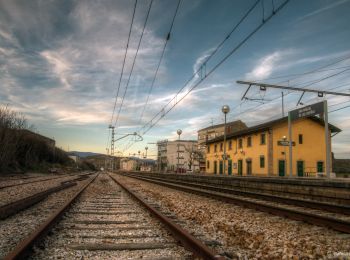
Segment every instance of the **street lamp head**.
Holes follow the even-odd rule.
[[[182,134],[182,130],[180,129],[179,130],[178,128],[177,133],[179,136]]]
[[[148,150],[148,147],[146,145],[145,150]]]
[[[229,113],[230,111],[230,107],[228,105],[224,105],[222,108],[222,112],[225,114]]]

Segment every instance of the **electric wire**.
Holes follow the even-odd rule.
[[[204,60],[197,70],[196,70],[175,95],[164,107],[167,107],[172,101],[176,99],[176,98],[192,80],[196,78],[198,75],[203,69],[210,60],[222,47],[225,43],[232,35],[236,30],[244,21],[255,8],[261,0],[257,0],[247,11],[238,22],[238,23],[235,24],[233,28],[225,37],[216,47],[212,53]],[[159,115],[163,112],[163,108],[149,121],[152,122]],[[147,126],[147,124],[146,124],[143,128]]]
[[[302,73],[291,74],[279,76],[272,77],[268,78],[258,79],[252,82],[258,83],[261,81],[271,80],[276,79],[285,78],[294,76],[298,76],[297,78],[300,78],[300,76],[317,73],[320,72],[335,70],[346,68],[348,68],[350,65],[340,67],[336,68],[326,69],[328,70],[323,70],[324,68],[329,67],[336,64],[346,60],[350,59],[350,55],[349,55],[345,57],[328,64],[322,66],[310,71]],[[294,78],[290,80],[292,80],[297,79],[295,78]]]
[[[332,113],[337,111],[345,109],[350,107],[350,105],[348,105],[337,109],[335,109],[327,113]]]
[[[142,136],[146,133],[152,128],[167,114],[180,102],[197,87],[201,83],[218,68],[230,57],[256,33],[260,29],[277,13],[289,2],[289,0],[285,0],[275,11],[275,13],[271,13],[265,20],[263,23],[261,23],[251,32],[237,45],[220,61],[202,78],[192,86],[191,87],[187,93],[178,100],[175,101],[177,102],[173,105],[166,111],[165,110],[166,107],[162,107],[164,108],[160,111],[164,111],[164,112],[155,122],[151,123],[149,127],[145,130],[143,131]],[[175,99],[174,97],[173,100]]]
[[[312,85],[328,79],[339,75],[345,72],[350,70],[350,68],[338,72],[331,75],[326,76],[320,79],[310,81],[301,83],[294,85],[296,86],[304,85],[304,86],[301,88],[305,88]],[[277,96],[279,97],[273,98],[269,101],[265,103],[263,103],[251,108],[249,108],[240,113],[240,114],[244,114],[253,110],[253,111],[262,106],[269,103],[279,99],[281,98],[281,96]],[[284,97],[294,92],[296,91],[291,91],[285,94],[284,93]],[[239,105],[237,105],[231,110],[235,110]],[[340,62],[339,60],[338,62]],[[322,91],[321,89],[320,91]]]
[[[165,105],[148,123],[144,125],[141,129],[146,129],[140,134],[143,135],[146,133],[152,128],[167,114],[180,102],[198,86],[202,82],[217,69],[243,45],[258,31],[276,14],[290,1],[286,0],[273,12],[267,17],[266,17],[265,21],[261,23],[251,32],[238,44],[226,55],[202,78],[193,85],[190,88],[187,93],[178,100],[169,108],[165,112],[166,106],[172,102],[172,101],[176,99],[178,94]],[[194,73],[190,79],[185,84],[181,89],[182,89],[198,74]],[[157,120],[153,121],[161,112],[162,114]]]
[[[139,121],[139,124],[141,124],[145,110],[148,104],[150,95],[153,89],[155,81],[157,77],[160,66],[163,59],[166,48],[168,43],[170,39],[171,33],[174,25],[175,19],[177,15],[179,8],[180,4],[182,0],[178,0],[177,6],[174,14],[172,20],[170,28],[166,38],[165,41],[160,58],[156,68],[155,73],[150,86],[147,97],[146,101],[143,107]]]
[[[115,99],[114,105],[111,118],[110,125],[112,125],[115,111],[116,106],[119,94],[121,83],[122,78],[123,76],[125,65],[126,58],[129,46],[130,39],[131,35],[132,28],[134,20],[137,3],[138,0],[135,0],[135,2],[133,12],[132,19],[129,30],[128,37],[123,60],[121,73],[119,79],[118,85],[117,92]]]
[[[147,13],[145,21],[143,27],[140,39],[139,40],[135,56],[134,57],[133,61],[129,75],[126,85],[125,89],[120,106],[118,112],[114,125],[115,126],[117,126],[120,114],[124,101],[129,85],[132,73],[133,73],[134,68],[138,54],[143,37],[144,33],[147,23],[151,9],[153,2],[153,0],[151,0]]]

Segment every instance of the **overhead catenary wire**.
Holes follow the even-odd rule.
[[[312,85],[323,81],[328,79],[339,75],[345,72],[350,70],[350,68],[349,68],[333,74],[325,76],[325,77],[318,79],[302,83],[297,84],[294,86],[298,86],[303,85],[302,88],[305,88]],[[243,111],[239,114],[244,114],[248,112],[253,111],[262,106],[269,103],[279,99],[282,97],[280,96],[277,97],[270,100],[265,103],[263,103]],[[284,94],[284,98],[285,97],[290,94],[294,92],[292,91],[287,92],[289,93]],[[238,105],[231,110],[234,110],[240,105]],[[339,62],[343,61],[343,59],[338,61]],[[332,65],[336,63],[333,63],[329,65]],[[350,58],[349,56],[348,59]],[[307,85],[304,85],[305,84]]]
[[[261,23],[251,32],[238,44],[226,55],[207,73],[194,84],[190,88],[187,93],[178,100],[177,101],[177,97],[179,93],[174,96],[174,98],[169,101],[153,118],[140,129],[146,129],[139,134],[143,135],[146,133],[152,128],[167,114],[180,102],[198,86],[202,82],[218,68],[234,53],[243,45],[265,24],[287,4],[290,0],[285,0],[281,5],[265,18],[264,22]],[[196,71],[180,90],[184,89],[196,76],[200,70]],[[166,110],[167,106],[175,100],[175,103],[171,107]],[[161,115],[157,120],[156,117],[161,114]]]
[[[233,27],[233,28],[225,37],[206,58],[199,67],[191,76],[179,90],[175,95],[164,107],[166,107],[173,102],[176,98],[192,80],[196,78],[196,77],[203,69],[204,67],[206,70],[206,65],[210,60],[222,47],[225,43],[232,35],[237,29],[244,21],[255,8],[261,0],[257,0],[247,11],[241,18]],[[151,122],[164,111],[163,110],[162,108],[150,121]],[[148,125],[146,123],[146,125],[144,127]],[[207,76],[206,74],[205,77]]]
[[[153,2],[153,0],[151,0],[146,16],[146,18],[143,27],[140,39],[139,40],[135,56],[134,57],[133,61],[129,75],[124,92],[122,99],[114,125],[114,126],[118,126],[117,125],[122,107],[123,107],[124,100],[129,86],[130,81],[134,68],[138,54],[143,37],[144,33],[147,23],[152,6]]]
[[[110,121],[110,125],[112,125],[117,102],[119,94],[121,83],[123,77],[125,65],[127,54],[128,51],[131,34],[132,29],[134,21],[135,14],[137,3],[138,0],[135,0],[132,18],[129,30],[127,42],[124,55],[122,66],[122,69],[120,75],[118,84],[117,93],[115,99],[114,106],[112,112],[111,120]]]
[[[180,4],[182,0],[178,0],[177,6],[173,16],[169,31],[167,34],[160,58],[156,68],[155,73],[152,80],[148,93],[147,98],[142,110],[139,121],[139,124],[143,123],[142,122],[143,117],[144,113],[149,101],[149,98],[153,89],[155,81],[157,77],[160,66],[163,59],[166,48],[171,36],[171,33],[174,25],[175,19],[177,15],[179,8]]]
[[[297,76],[298,77],[288,80],[293,80],[297,78],[299,78],[304,75],[312,74],[320,72],[335,70],[341,69],[348,68],[350,65],[338,67],[337,68],[325,69],[323,68],[326,68],[341,62],[350,59],[350,55],[349,55],[330,63],[317,68],[313,70],[301,73],[299,73],[284,75],[267,78],[259,79],[254,80],[254,82],[258,83],[259,81],[263,81],[277,79],[291,77]]]
[[[218,68],[230,57],[258,31],[260,29],[277,13],[289,2],[289,0],[285,0],[275,11],[275,13],[271,13],[268,17],[266,17],[264,22],[261,23],[251,32],[238,44],[226,55],[210,70],[207,74],[192,86],[191,87],[187,93],[178,100],[177,99],[174,105],[173,105],[165,111],[166,106],[161,109],[163,110],[160,110],[165,112],[155,121],[156,122],[151,123],[149,127],[143,131],[142,136],[146,133],[153,127],[167,114],[180,102],[197,87],[201,83]],[[171,100],[173,100],[177,97],[175,97]]]
[[[350,105],[348,105],[337,109],[335,109],[329,112],[330,113],[331,113],[341,110],[345,109],[350,107]]]
[[[286,80],[279,83],[280,84],[286,82],[290,83],[289,82],[298,78],[301,76],[314,73],[319,72],[323,69],[341,62],[350,59],[350,55],[349,55],[342,58],[322,66],[307,72],[295,75],[291,74],[291,76],[297,76],[292,79]],[[307,82],[300,83],[293,86],[298,86],[303,85],[308,83],[312,83],[309,85],[303,86],[306,87],[322,81],[331,77],[336,76],[345,72],[349,70],[346,69],[344,70],[329,77],[330,76],[328,76],[320,81],[317,79],[316,81],[314,80]],[[242,114],[249,112],[253,109],[255,110],[257,108],[264,105],[279,99],[282,97],[280,96],[277,97],[264,103],[260,104],[253,108],[249,108],[249,109],[242,112]],[[286,75],[278,77],[280,76],[270,78],[257,80],[253,82],[258,82],[263,80],[276,79],[282,77],[286,77]],[[286,94],[284,94],[284,97],[288,95],[293,92],[289,92]],[[237,107],[241,105],[241,102],[240,104],[233,108],[232,110],[236,109]],[[340,68],[348,68],[348,66],[345,66]]]

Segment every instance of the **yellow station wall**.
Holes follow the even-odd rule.
[[[286,121],[281,123],[274,125],[268,130],[257,132],[252,134],[226,140],[226,152],[232,161],[233,165],[236,164],[236,168],[232,167],[232,175],[238,175],[238,160],[242,160],[242,176],[247,175],[247,159],[250,159],[252,164],[252,175],[257,176],[278,175],[278,168],[279,160],[284,160],[286,157],[286,175],[289,176],[289,147],[281,146],[277,144],[277,140],[282,140],[283,136],[288,137],[288,125]],[[318,161],[322,161],[325,167],[325,158],[326,150],[324,126],[316,122],[306,118],[292,122],[292,136],[296,146],[293,146],[293,175],[297,176],[297,161],[304,161],[304,172],[314,176]],[[214,161],[217,161],[217,175],[220,171],[220,160],[222,161],[223,151],[220,151],[220,142],[208,144],[211,151],[206,153],[206,167],[210,161],[206,171],[208,173],[214,174]],[[265,160],[265,165],[262,169],[260,166],[260,156],[264,156]],[[264,132],[265,136],[265,144],[261,144],[260,137]],[[247,145],[247,140],[250,135],[253,144],[249,147]],[[238,148],[238,139],[243,139],[242,148]],[[299,134],[303,134],[303,143],[299,145]],[[229,149],[229,142],[232,141],[232,150]],[[226,162],[226,175],[228,172],[228,162]],[[214,152],[215,143],[218,151]],[[286,152],[285,155],[281,152]]]

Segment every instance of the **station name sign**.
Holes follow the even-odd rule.
[[[279,146],[289,146],[289,141],[279,140],[277,142],[278,147]],[[295,146],[295,142],[293,140],[292,145],[293,146]]]
[[[289,114],[291,120],[295,120],[306,117],[312,116],[318,114],[320,114],[324,112],[324,101],[320,102],[307,106],[294,110],[290,111]]]

